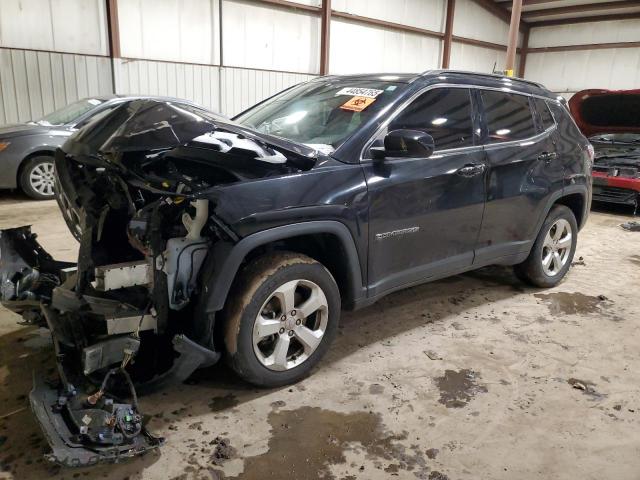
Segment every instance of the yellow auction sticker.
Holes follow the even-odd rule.
[[[342,109],[356,112],[360,112],[367,108],[370,105],[375,102],[375,98],[368,98],[360,96],[355,96],[345,103],[339,107]]]

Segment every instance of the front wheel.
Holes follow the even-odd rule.
[[[336,334],[340,315],[340,294],[333,276],[323,265],[304,255],[288,252],[279,252],[265,255],[250,263],[240,274],[231,293],[225,313],[225,342],[228,363],[241,378],[255,385],[265,387],[276,387],[292,383],[304,378],[323,357]]]
[[[563,205],[557,205],[552,208],[544,222],[528,257],[523,263],[515,266],[515,272],[520,279],[534,286],[546,288],[555,286],[563,279],[570,267],[576,249],[578,228],[574,214],[569,208]]]
[[[20,185],[25,194],[34,199],[39,200],[45,200],[54,198],[54,159],[49,156],[36,156],[27,160],[21,170],[20,180]]]

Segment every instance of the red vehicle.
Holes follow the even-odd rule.
[[[637,209],[640,202],[640,90],[613,90],[591,89],[577,92],[569,102],[571,112],[578,126],[594,147],[595,155],[593,170],[593,200],[598,201],[629,205]]]

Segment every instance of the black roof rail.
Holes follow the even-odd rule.
[[[500,79],[506,79],[529,84],[537,87],[545,89],[545,88],[542,84],[529,80],[517,77],[509,77],[505,75],[497,74],[493,74],[478,72],[458,70],[448,69],[435,69],[433,70],[428,70],[421,73],[420,76],[435,75],[445,73],[449,73],[469,75],[491,78]]]

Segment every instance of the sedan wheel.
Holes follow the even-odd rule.
[[[41,200],[53,198],[54,194],[55,176],[54,161],[52,157],[46,156],[33,157],[27,161],[21,171],[20,184],[24,192],[29,196],[35,199]]]
[[[30,184],[34,190],[42,195],[49,196],[53,196],[54,178],[54,167],[53,163],[45,162],[47,163],[40,163],[31,170],[29,177]]]

